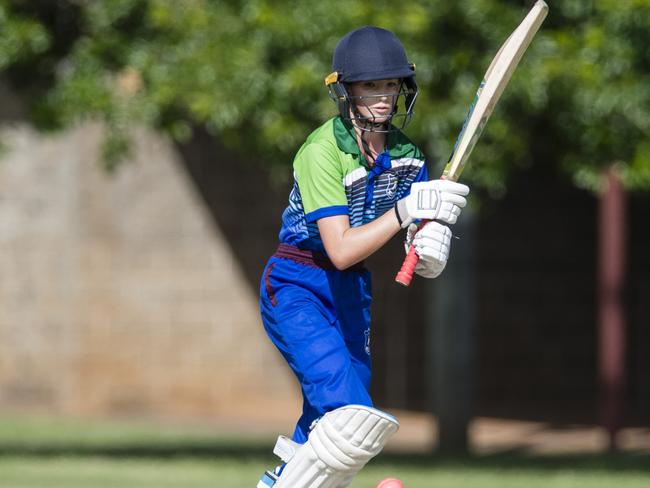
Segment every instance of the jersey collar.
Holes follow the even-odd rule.
[[[350,122],[344,120],[339,116],[334,119],[333,126],[333,130],[337,145],[340,150],[353,155],[357,155],[361,161],[366,161],[362,156],[356,140],[354,130]],[[392,159],[403,157],[412,151],[412,146],[405,137],[400,137],[401,133],[397,130],[387,133],[387,144],[391,158]]]

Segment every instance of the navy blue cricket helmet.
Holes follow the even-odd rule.
[[[356,122],[356,126],[363,130],[386,131],[403,129],[411,119],[418,91],[415,79],[415,64],[409,63],[402,44],[395,34],[379,27],[365,26],[349,32],[339,41],[334,51],[332,65],[333,72],[325,78],[325,82],[329,89],[330,97],[337,102],[340,115],[343,119]],[[361,116],[352,102],[356,97],[349,95],[346,85],[353,82],[392,79],[401,79],[400,91],[391,117],[380,124],[374,124],[371,118]],[[399,96],[404,98],[404,111],[400,113]],[[396,119],[401,119],[399,126],[395,127]]]

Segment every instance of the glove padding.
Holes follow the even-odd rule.
[[[415,246],[416,252],[420,258],[415,269],[415,273],[425,278],[435,278],[441,274],[445,267],[449,256],[452,233],[449,227],[434,221],[426,223],[419,231],[417,224],[411,224],[408,228],[405,244],[407,254],[411,245]]]
[[[411,187],[410,194],[396,203],[395,210],[402,228],[408,227],[416,219],[438,220],[448,224],[454,224],[467,202],[465,196],[469,195],[469,186],[449,180],[438,179],[429,181],[414,183]]]

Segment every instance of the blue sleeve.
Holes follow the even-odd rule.
[[[414,182],[418,182],[427,181],[429,178],[428,173],[428,169],[426,163],[425,163],[416,177],[414,181]]]
[[[349,215],[349,211],[348,206],[344,205],[333,205],[335,206],[323,207],[313,211],[306,214],[305,217],[307,223],[314,222],[322,218],[331,216],[340,215]]]

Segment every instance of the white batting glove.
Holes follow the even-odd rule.
[[[465,196],[469,195],[469,186],[452,181],[439,179],[423,182],[414,183],[408,196],[398,201],[395,205],[395,210],[399,221],[402,228],[407,228],[415,219],[438,220],[451,225],[455,223],[462,209],[467,203]]]
[[[418,231],[416,224],[411,224],[408,229],[405,245],[407,253],[411,245],[415,246],[416,252],[420,258],[415,269],[415,273],[425,278],[435,278],[441,274],[447,263],[449,256],[452,233],[449,227],[434,221],[425,224],[423,228]]]

